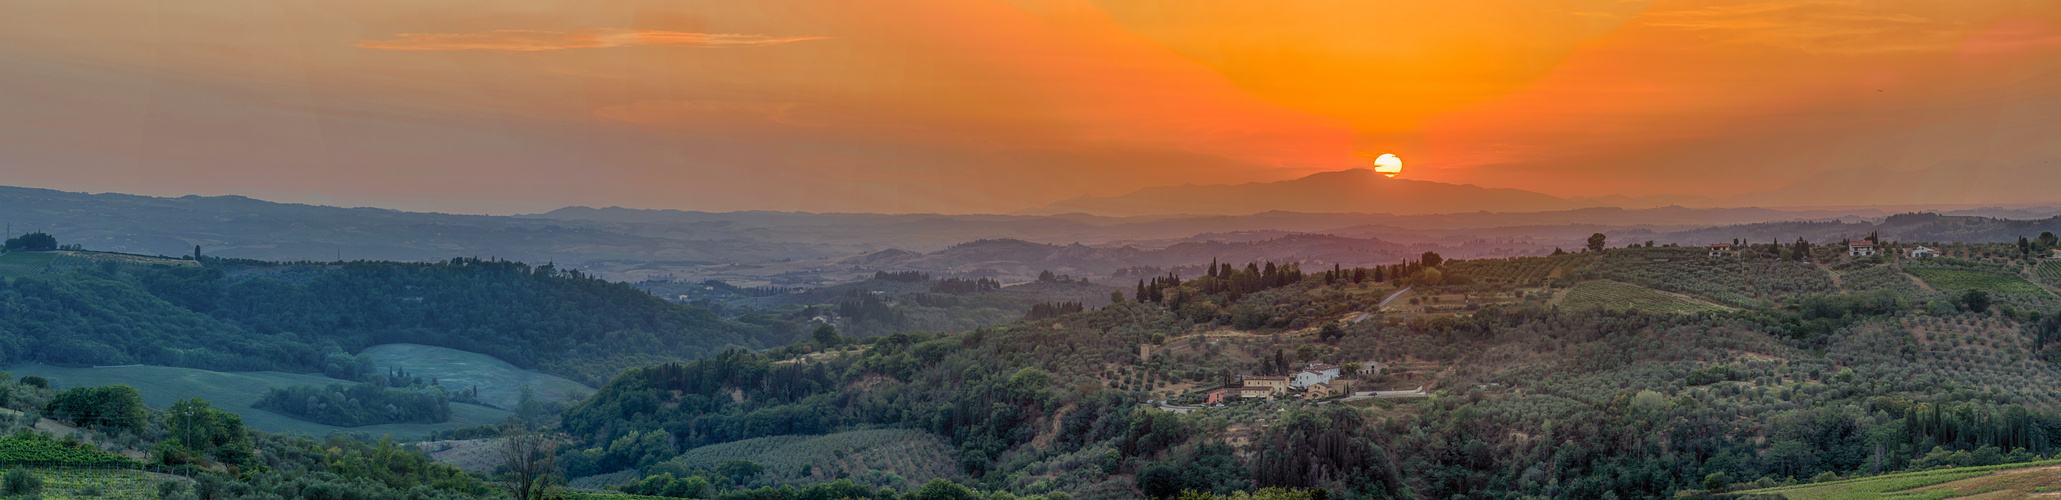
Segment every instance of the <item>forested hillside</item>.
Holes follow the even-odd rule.
[[[281,264],[208,258],[205,266],[90,266],[63,273],[45,273],[8,280],[0,292],[0,360],[94,365],[147,364],[229,370],[323,371],[327,352],[353,353],[372,344],[417,343],[484,353],[519,365],[597,384],[626,367],[698,358],[726,349],[761,349],[788,343],[802,331],[787,318],[751,314],[727,321],[700,307],[670,303],[626,286],[544,266],[466,258],[434,263],[355,262],[336,264]]]
[[[1278,287],[1235,294],[1205,279],[1155,279],[1134,298],[1097,309],[955,334],[903,334],[866,340],[826,336],[762,353],[731,352],[701,361],[631,370],[564,415],[562,429],[577,441],[562,463],[574,477],[652,468],[693,447],[770,436],[822,434],[875,427],[922,429],[952,442],[965,480],[982,488],[1091,498],[1166,497],[1186,489],[1222,493],[1268,487],[1319,488],[1347,498],[1650,498],[1808,482],[1926,468],[2020,462],[2061,454],[2061,370],[2052,360],[2061,336],[2054,292],[2009,281],[2037,270],[2030,253],[2003,245],[1937,245],[1958,261],[1848,256],[1829,245],[1756,245],[1716,258],[1699,249],[1641,246],[1520,259],[1444,262],[1433,255],[1397,267],[1312,271]],[[1382,368],[1346,377],[1364,390],[1392,390],[1404,396],[1347,398],[1289,392],[1278,399],[1203,405],[1204,392],[1237,384],[1238,375],[1288,373],[1314,362]],[[1934,285],[1920,275],[1932,268],[1963,268],[1995,278]],[[780,485],[831,481],[827,475],[787,474]],[[1203,408],[1182,414],[1153,408],[1160,399]],[[1138,346],[1183,346],[1143,357]],[[703,470],[693,479],[714,485],[721,475]],[[1375,304],[1406,288],[1386,309]]]

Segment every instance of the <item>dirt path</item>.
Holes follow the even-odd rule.
[[[1405,293],[1410,291],[1413,287],[1406,287],[1391,294],[1377,305],[1376,308],[1386,308],[1391,302],[1400,297]],[[1351,321],[1356,324],[1371,317],[1371,313],[1363,312]]]
[[[1813,260],[1813,264],[1822,271],[1828,274],[1835,285],[1836,289],[1843,293],[1850,292],[1844,284],[1841,273],[1834,272],[1829,268],[1823,264]]]
[[[1899,272],[1904,275],[1918,285],[1922,289],[1928,292],[1937,293],[1940,292],[1922,279],[1908,273],[1902,273],[1899,268]]]

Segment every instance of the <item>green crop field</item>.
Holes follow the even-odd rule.
[[[1620,309],[1626,308],[1650,311],[1677,312],[1690,312],[1704,310],[1716,310],[1715,306],[1690,300],[1674,295],[1644,287],[1612,281],[1599,280],[1582,282],[1567,292],[1563,306],[1577,308],[1590,307]]]
[[[515,409],[522,385],[529,385],[535,390],[538,399],[546,401],[561,401],[590,394],[595,390],[575,381],[530,370],[524,370],[491,356],[446,348],[412,344],[384,344],[367,348],[362,353],[371,356],[382,369],[393,367],[405,369],[409,374],[427,379],[435,379],[440,385],[453,390],[477,386],[480,400],[486,404],[505,409]]]
[[[2049,260],[2041,262],[2036,268],[2035,275],[2041,281],[2053,285],[2061,286],[2061,260]]]
[[[54,386],[63,388],[120,384],[136,387],[142,393],[145,404],[158,409],[168,408],[176,400],[198,397],[207,400],[215,407],[241,415],[248,427],[270,432],[287,433],[305,433],[321,437],[333,431],[362,432],[375,435],[390,434],[400,438],[424,437],[432,432],[470,426],[501,423],[511,413],[483,406],[453,403],[451,421],[435,424],[388,424],[345,428],[318,424],[251,407],[269,388],[299,385],[327,385],[347,382],[322,376],[273,372],[217,372],[197,369],[151,366],[92,368],[68,368],[45,365],[21,365],[8,370],[15,376],[37,375],[49,379]]]
[[[136,470],[102,469],[28,468],[30,472],[44,481],[39,497],[48,500],[71,499],[120,500],[143,500],[160,498],[159,484],[168,481],[186,481],[182,478]]]
[[[562,497],[567,500],[673,500],[673,497],[646,496],[616,493],[563,492]]]
[[[0,278],[13,278],[33,275],[41,273],[49,266],[50,262],[60,256],[55,252],[14,252],[0,255]]]
[[[882,429],[845,432],[819,436],[780,436],[752,439],[691,449],[663,465],[686,469],[712,469],[726,461],[736,459],[750,460],[766,466],[765,479],[774,484],[792,484],[816,474],[810,481],[817,482],[830,480],[825,475],[846,474],[856,483],[875,487],[884,486],[905,490],[920,486],[933,479],[957,477],[959,470],[956,448],[932,433],[903,429]],[[812,466],[823,470],[810,471]]]
[[[2005,293],[2035,295],[2042,295],[2046,292],[2036,285],[2016,276],[1971,271],[1942,269],[1910,269],[1906,271],[1917,276],[1936,288],[1943,290],[1959,291],[1966,290],[1981,290],[1992,293]]]
[[[1885,475],[1815,484],[1788,486],[1739,492],[1746,495],[1761,494],[1779,494],[1790,500],[1861,500],[1884,499],[1909,500],[1934,500],[1967,496],[1969,492],[1956,490],[1995,490],[2011,487],[2015,481],[1987,481],[1994,484],[1971,484],[1964,488],[1937,488],[1914,492],[1909,490],[1938,485],[1956,486],[1958,481],[1986,481],[1988,476],[2011,476],[2029,472],[2046,472],[2045,467],[2061,464],[2061,461],[2050,461],[1975,467],[1964,467]],[[2020,496],[1998,496],[1994,498],[2023,498]],[[2039,479],[2029,477],[2017,479]]]
[[[107,466],[131,464],[135,461],[120,455],[75,447],[68,447],[48,438],[5,438],[0,440],[0,464],[30,464],[82,466]]]

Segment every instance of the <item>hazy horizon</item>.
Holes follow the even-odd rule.
[[[907,2],[897,5],[603,3],[457,4],[436,9],[387,1],[335,5],[210,0],[174,9],[52,3],[17,6],[0,29],[0,157],[9,160],[9,185],[154,195],[233,194],[281,201],[469,213],[525,213],[576,205],[731,211],[1008,213],[1080,196],[1116,196],[1146,187],[1269,182],[1370,165],[1368,155],[1395,153],[1407,163],[1401,178],[1528,190],[1560,197],[1680,195],[1719,198],[1778,188],[1828,172],[1863,168],[2057,170],[2054,115],[2061,105],[2061,5],[1993,1],[1770,4],[1580,0],[1477,7],[1421,4],[1038,2]],[[1940,196],[1958,203],[2009,202],[1992,182]]]

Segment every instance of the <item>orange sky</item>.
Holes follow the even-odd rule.
[[[486,213],[541,211],[565,205],[731,210],[998,212],[1085,194],[1112,195],[1155,184],[1264,182],[1368,164],[1361,152],[1401,154],[1412,178],[1527,189],[1563,196],[1675,194],[1722,196],[1776,187],[1818,171],[1874,165],[1906,170],[1962,162],[2021,167],[2061,159],[2061,2],[2039,0],[1722,2],[1583,0],[1488,0],[1464,2],[1155,0],[511,1],[112,0],[15,3],[0,27],[0,184],[161,195],[238,194],[287,201]]]

